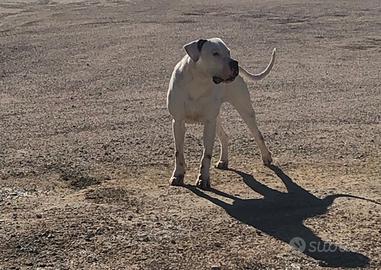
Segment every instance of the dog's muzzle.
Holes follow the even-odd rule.
[[[214,76],[213,77],[213,82],[216,84],[218,84],[222,82],[228,83],[234,81],[234,79],[238,76],[239,72],[239,66],[237,61],[236,60],[232,60],[229,62],[229,66],[232,71],[232,75],[226,79],[220,78],[222,77]]]

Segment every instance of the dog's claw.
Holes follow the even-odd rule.
[[[228,162],[226,161],[220,161],[216,163],[215,168],[223,170],[227,170],[228,168]]]
[[[170,181],[169,179],[169,184],[173,186],[179,186],[183,185],[184,181],[184,175],[180,175],[176,176],[171,177]]]
[[[209,189],[210,187],[210,180],[208,179],[203,179],[199,176],[197,180],[196,181],[195,185],[200,188],[206,190],[204,189]]]

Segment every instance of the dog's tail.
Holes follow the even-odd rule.
[[[322,200],[328,202],[328,204],[332,204],[335,199],[340,198],[350,198],[362,200],[366,201],[379,205],[381,205],[381,203],[375,200],[369,199],[362,197],[353,195],[345,194],[332,194],[334,195],[329,195]]]
[[[275,49],[274,47],[272,54],[270,62],[264,71],[260,72],[262,73],[254,74],[250,73],[240,66],[239,65],[239,69],[240,75],[242,75],[247,78],[253,81],[261,80],[262,79],[266,77],[270,72],[274,64],[275,60],[276,47]]]

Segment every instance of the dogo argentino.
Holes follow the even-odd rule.
[[[272,68],[275,60],[275,50],[274,48],[270,62],[264,71],[258,74],[251,74],[240,66],[237,61],[231,58],[229,49],[221,39],[217,38],[201,39],[188,43],[184,47],[187,54],[179,61],[175,67],[170,80],[167,101],[168,109],[173,118],[173,129],[175,144],[175,167],[170,181],[170,185],[183,185],[185,171],[184,148],[185,124],[198,122],[204,124],[203,137],[203,152],[199,176],[195,185],[204,189],[210,187],[209,171],[216,132],[221,145],[220,159],[215,166],[220,169],[228,169],[228,137],[221,125],[219,114],[221,103],[228,102],[234,106],[250,129],[261,152],[262,159],[265,165],[271,164],[272,160],[271,154],[266,145],[262,135],[257,126],[255,114],[251,102],[248,88],[241,75],[251,80],[259,80],[267,76]]]

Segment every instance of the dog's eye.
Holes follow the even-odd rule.
[[[218,56],[221,55],[217,52],[214,52],[213,55],[214,56]]]

